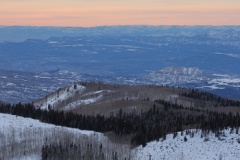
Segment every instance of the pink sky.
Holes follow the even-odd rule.
[[[114,0],[39,0],[0,0],[0,25],[19,25],[42,26],[86,26],[119,25],[240,25],[240,0],[203,0],[199,1],[189,0],[120,0],[122,1]]]

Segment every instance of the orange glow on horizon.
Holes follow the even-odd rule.
[[[64,2],[60,0],[59,5],[55,4],[49,3],[49,5],[39,2],[35,2],[30,0],[26,0],[22,3],[14,1],[8,2],[3,2],[0,0],[0,6],[5,6],[0,9],[0,25],[4,25],[9,26],[13,25],[36,26],[82,26],[87,27],[109,25],[240,25],[240,5],[230,4],[220,4],[216,5],[211,3],[207,5],[203,4],[193,5],[189,4],[185,5],[167,5],[159,4],[154,6],[147,3],[145,7],[141,5],[132,6],[124,6],[125,3],[119,6],[110,6],[106,5],[108,0],[106,0],[100,6],[94,5],[90,7],[85,5],[81,5],[76,1],[73,2],[77,5],[69,4],[64,6]]]

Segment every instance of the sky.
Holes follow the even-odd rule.
[[[62,26],[85,27],[117,25],[240,25],[240,0],[0,0],[0,26],[10,26],[14,25],[23,26]]]

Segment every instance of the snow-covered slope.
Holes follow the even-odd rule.
[[[57,129],[70,130],[68,131],[79,133],[85,135],[89,135],[94,134],[97,132],[89,131],[85,131],[77,129],[75,129],[64,127],[54,125],[46,123],[41,122],[38,120],[33,119],[29,118],[24,118],[24,117],[7,114],[4,114],[0,113],[0,129],[3,130],[8,131],[9,128],[18,130],[32,128],[36,128],[53,129]],[[19,138],[21,137],[16,137]]]
[[[110,157],[113,152],[118,151],[120,155],[125,155],[121,153],[130,153],[130,149],[129,146],[120,144],[115,144],[111,142],[108,138],[101,133],[70,128],[58,126],[40,122],[40,121],[29,118],[25,118],[17,116],[6,114],[0,113],[0,160],[40,160],[41,156],[42,146],[46,144],[68,144],[75,143],[82,146],[81,152],[86,153],[88,143],[89,144],[93,145],[97,148],[102,144],[105,155]],[[123,159],[123,157],[120,156],[120,159]]]
[[[146,147],[142,148],[142,146],[135,149],[135,160],[147,160],[151,155],[151,160],[218,160],[222,159],[227,160],[240,160],[240,143],[238,143],[239,136],[234,130],[232,134],[230,134],[230,129],[226,129],[220,137],[216,137],[215,134],[210,133],[207,137],[203,136],[201,139],[201,132],[196,132],[196,130],[192,130],[195,136],[191,138],[191,136],[186,134],[187,142],[184,141],[185,131],[182,136],[180,131],[174,139],[172,134],[168,134],[165,140],[160,139],[158,142],[156,141],[148,143]]]
[[[53,108],[60,103],[72,97],[77,94],[81,94],[85,89],[85,87],[81,85],[77,84],[73,84],[68,86],[61,89],[60,89],[53,93],[38,101],[34,103],[34,105],[42,109],[44,109],[48,110],[50,108],[48,107]]]
[[[16,159],[21,160],[32,159],[36,160],[41,159],[41,148],[43,144],[56,142],[61,140],[61,136],[62,137],[70,135],[72,140],[77,140],[77,137],[98,137],[103,139],[106,138],[102,134],[91,131],[84,131],[65,127],[57,126],[45,123],[40,122],[40,121],[29,118],[25,118],[8,114],[4,114],[0,113],[0,160],[11,159]]]
[[[91,104],[94,104],[99,102],[110,95],[115,92],[112,90],[100,90],[100,88],[96,89],[96,90],[89,87],[84,86],[77,83],[75,83],[62,88],[61,88],[54,92],[34,102],[34,106],[43,110],[55,109],[67,111],[71,111],[72,110],[83,106],[87,106]]]

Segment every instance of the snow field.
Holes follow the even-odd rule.
[[[151,155],[151,160],[218,160],[221,158],[225,160],[240,160],[240,143],[238,143],[239,135],[234,132],[230,134],[230,129],[226,129],[223,133],[219,138],[214,135],[216,134],[211,133],[206,137],[201,137],[201,131],[196,132],[196,130],[192,130],[194,134],[194,137],[189,137],[191,136],[184,133],[181,137],[181,132],[178,132],[177,136],[173,139],[173,134],[168,134],[165,141],[161,139],[157,142],[158,141],[149,142],[146,147],[138,146],[134,151],[135,155],[134,160],[147,160]],[[184,138],[186,134],[187,141],[185,143]]]

